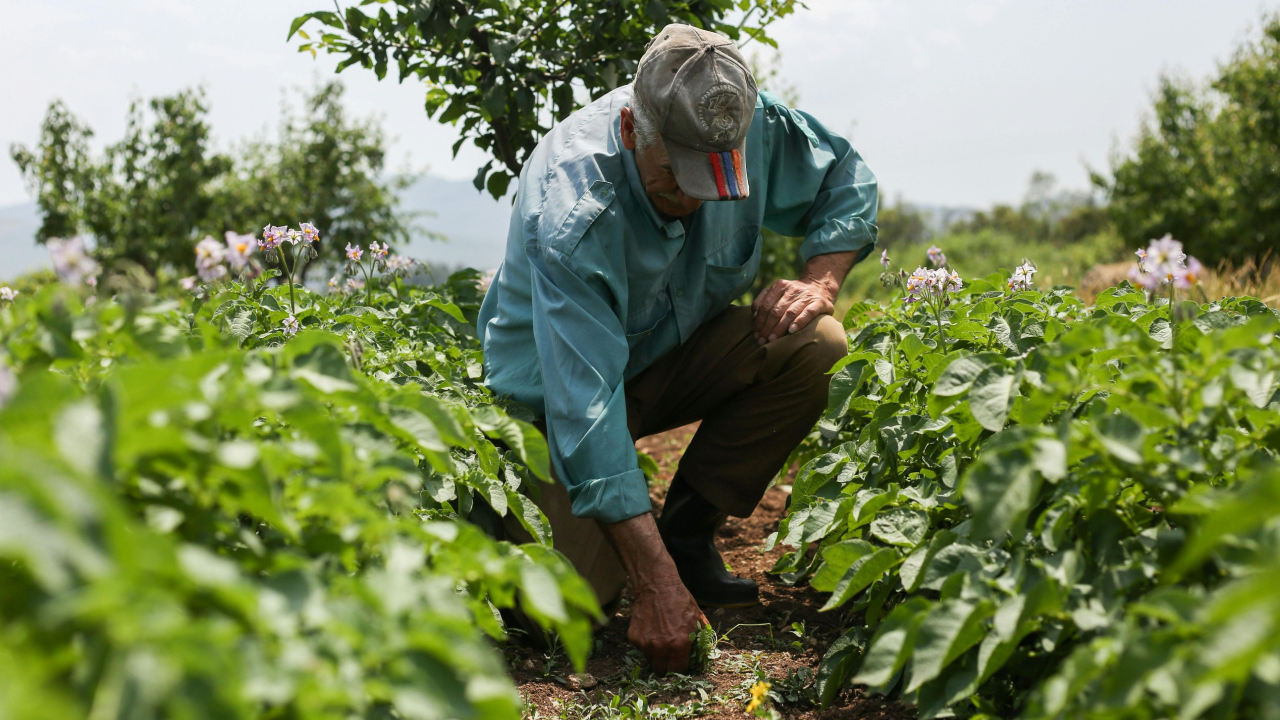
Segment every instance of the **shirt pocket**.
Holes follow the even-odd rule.
[[[717,313],[747,290],[756,277],[760,265],[762,241],[759,225],[745,225],[735,233],[732,241],[706,255],[706,292],[709,316]]]
[[[652,301],[643,306],[632,311],[628,314],[626,325],[626,337],[629,347],[633,348],[651,336],[662,324],[672,312],[672,304],[667,293],[663,291],[654,295]]]

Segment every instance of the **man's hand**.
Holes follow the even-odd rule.
[[[691,647],[689,635],[709,622],[681,581],[675,566],[664,546],[651,512],[621,522],[601,525],[617,551],[630,577],[635,595],[628,637],[629,641],[643,652],[657,672],[683,672],[688,669]]]
[[[760,344],[773,341],[787,334],[799,331],[820,315],[833,313],[835,301],[841,285],[855,258],[855,252],[821,254],[810,259],[800,280],[777,280],[754,300],[752,307],[755,314],[755,333]]]

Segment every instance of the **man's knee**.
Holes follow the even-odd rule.
[[[815,336],[810,350],[812,357],[810,361],[817,371],[824,374],[842,358],[848,354],[847,334],[841,323],[829,315],[821,315],[814,323]]]

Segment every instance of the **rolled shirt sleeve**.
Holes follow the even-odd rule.
[[[571,499],[573,514],[611,524],[651,511],[646,479],[638,464],[628,427],[623,376],[630,355],[624,330],[609,303],[608,289],[576,274],[570,260],[550,246],[531,244],[527,247],[530,261],[534,337],[545,390],[545,411],[552,462]]]
[[[859,155],[844,138],[832,133],[811,116],[783,105],[768,96],[763,117],[765,124],[764,148],[768,155],[769,193],[766,199],[764,225],[773,231],[789,237],[804,237],[799,251],[805,262],[818,254],[857,251],[859,261],[871,253],[877,238],[876,218],[878,197],[876,178]]]

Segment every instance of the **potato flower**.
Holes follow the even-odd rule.
[[[78,285],[88,277],[96,275],[100,269],[99,264],[90,257],[85,250],[83,239],[79,237],[75,237],[68,239],[50,239],[46,243],[51,252],[55,270],[61,279],[68,284]]]
[[[282,321],[282,329],[285,334],[289,336],[295,336],[299,330],[299,324],[295,316],[290,315]]]
[[[285,227],[268,225],[264,227],[261,245],[263,252],[269,252],[278,248],[284,238],[288,228]]]
[[[375,241],[369,244],[369,252],[372,259],[376,262],[385,262],[389,251],[389,245],[384,244],[382,245]]]
[[[355,291],[357,291],[365,288],[365,281],[358,278],[349,278],[346,280],[348,289]]]
[[[235,270],[241,270],[248,264],[251,256],[258,244],[256,238],[247,234],[238,234],[228,230],[225,234],[226,248],[224,253],[227,260]]]
[[[936,267],[942,267],[946,265],[946,257],[943,251],[938,246],[932,246],[928,249],[927,253],[929,261]]]
[[[1181,289],[1185,289],[1199,284],[1203,276],[1204,269],[1200,261],[1194,257],[1188,257],[1186,261],[1185,267],[1175,270],[1173,274],[1173,280],[1174,286]]]
[[[0,287],[0,301],[13,302],[19,293],[20,292],[7,286]]]
[[[227,249],[211,237],[206,237],[198,242],[195,249],[197,274],[203,282],[211,282],[227,276],[227,270],[223,263]]]
[[[319,232],[314,224],[308,222],[300,223],[300,230],[305,241],[312,244],[319,242],[320,237]]]
[[[880,263],[884,269],[888,269],[890,265],[890,258],[888,253],[887,249],[882,249],[882,253],[880,259]]]
[[[348,242],[345,249],[346,258],[352,262],[359,262],[363,254],[363,250],[358,246],[354,246]]]
[[[1014,291],[1031,290],[1033,281],[1032,277],[1037,271],[1035,267],[1028,261],[1016,268],[1008,283],[1008,287]]]

